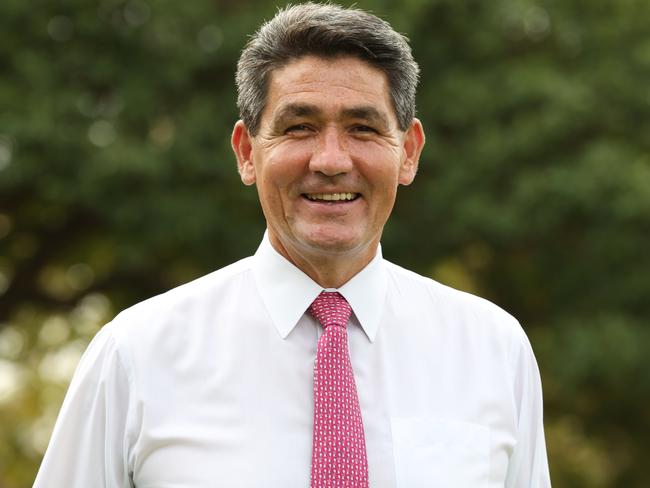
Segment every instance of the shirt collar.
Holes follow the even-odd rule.
[[[263,301],[274,325],[283,339],[288,336],[315,298],[323,291],[322,287],[280,254],[273,248],[265,231],[264,237],[254,257],[252,269]],[[361,326],[371,342],[374,341],[378,328],[387,286],[387,280],[382,257],[381,249],[379,245],[375,258],[364,268],[340,288],[336,290],[348,301]]]

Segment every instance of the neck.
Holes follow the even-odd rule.
[[[269,233],[269,239],[274,249],[317,283],[324,288],[340,288],[372,261],[376,254],[378,242],[361,251],[337,252],[324,252],[320,250],[316,252],[303,251],[284,245],[273,235]]]

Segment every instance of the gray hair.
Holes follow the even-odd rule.
[[[365,11],[331,4],[304,3],[283,8],[269,21],[265,22],[251,38],[243,50],[238,63],[236,77],[238,96],[237,102],[241,118],[253,136],[258,132],[262,113],[265,107],[270,74],[275,70],[282,68],[292,61],[310,55],[328,59],[343,56],[357,57],[384,72],[388,80],[391,98],[400,130],[406,131],[415,116],[415,94],[418,81],[419,68],[413,57],[406,37],[398,33],[385,21]]]

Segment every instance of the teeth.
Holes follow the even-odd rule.
[[[354,199],[359,195],[356,193],[309,193],[311,194],[306,194],[307,198],[311,200],[338,201],[342,200],[345,201],[349,201]]]

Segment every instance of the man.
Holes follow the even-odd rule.
[[[125,311],[100,331],[84,356],[72,382],[35,485],[39,487],[217,487],[437,487],[550,487],[544,441],[540,381],[534,357],[522,329],[512,317],[484,300],[451,289],[382,260],[379,241],[394,202],[398,185],[408,185],[414,178],[425,137],[421,124],[413,115],[418,69],[406,40],[383,21],[365,12],[331,5],[302,4],[281,11],[255,34],[241,54],[237,75],[240,115],[231,138],[243,183],[256,186],[268,229],[257,254]]]

